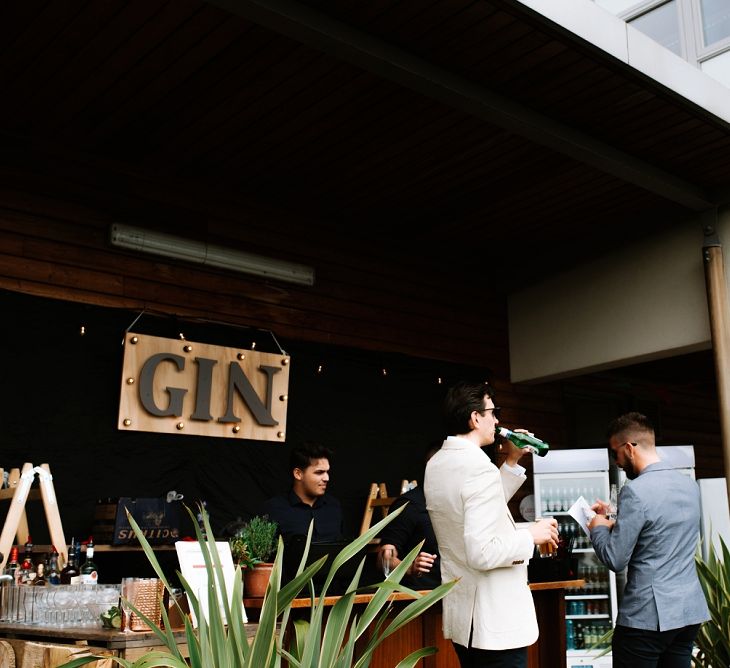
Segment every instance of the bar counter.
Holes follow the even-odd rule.
[[[35,625],[0,623],[0,640],[10,641],[17,648],[17,643],[48,643],[58,647],[64,645],[82,649],[87,646],[90,651],[107,650],[122,658],[134,661],[146,652],[162,648],[156,636],[151,632],[127,632],[91,627],[59,627]],[[580,580],[536,583],[530,585],[534,598],[540,634],[539,640],[528,649],[528,668],[558,668],[566,665],[565,620],[564,590],[568,587],[580,587],[584,582]],[[459,668],[459,663],[450,641],[443,639],[441,623],[441,607],[438,603],[381,644],[373,656],[371,668],[391,668],[411,652],[426,646],[436,646],[439,650],[436,655],[423,659],[423,668]],[[244,605],[251,618],[263,604],[261,598],[245,598]],[[312,605],[308,597],[293,600],[292,609],[302,613]],[[406,594],[394,593],[391,597],[395,604],[395,615],[400,605],[413,599]],[[173,632],[182,652],[187,656],[186,636],[183,630]],[[360,594],[355,597],[355,605],[366,605],[374,594]],[[254,621],[245,625],[249,639],[255,634],[258,626]],[[340,597],[325,597],[325,606],[333,606]]]
[[[529,585],[533,595],[540,634],[538,641],[528,648],[528,668],[559,668],[566,665],[565,603],[564,594],[565,588],[578,588],[584,585],[583,579],[551,582],[533,583]],[[459,662],[451,642],[443,638],[441,604],[436,604],[399,631],[385,640],[374,653],[370,668],[391,668],[411,652],[426,646],[436,646],[439,650],[436,655],[423,658],[423,668],[459,668]],[[261,598],[245,598],[244,603],[246,610],[252,612],[263,604]],[[294,610],[304,610],[312,606],[309,597],[293,600],[292,606]],[[395,615],[400,604],[413,599],[409,595],[396,592],[391,598],[395,603]],[[355,597],[355,605],[366,605],[372,598],[373,594],[360,594]],[[332,606],[339,600],[339,596],[327,596],[324,602],[326,606]]]

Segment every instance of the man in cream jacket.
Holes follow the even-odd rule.
[[[449,389],[443,406],[448,436],[441,449],[427,464],[424,485],[427,507],[435,532],[441,557],[442,581],[460,580],[443,601],[443,637],[452,640],[462,668],[489,666],[524,668],[527,661],[527,647],[537,640],[538,631],[533,601],[527,582],[527,564],[536,545],[551,543],[557,548],[557,524],[555,519],[543,519],[522,528],[516,527],[506,503],[526,479],[523,468],[517,462],[522,452],[510,443],[507,459],[499,470],[480,447],[494,443],[499,410],[493,403],[493,393],[487,384],[478,382],[461,382]]]

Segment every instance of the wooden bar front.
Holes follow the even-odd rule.
[[[423,659],[423,668],[459,668],[459,662],[450,640],[443,639],[441,605],[436,605],[384,641],[375,652],[371,664],[372,668],[391,668],[411,652],[426,646],[435,646],[439,650],[437,654]],[[558,668],[566,665],[565,613],[564,592],[566,587],[581,587],[581,580],[529,584],[533,593],[540,636],[537,642],[528,648],[528,668]],[[293,600],[292,609],[303,611],[311,606],[310,598]],[[261,606],[262,599],[244,599],[245,608],[252,611]],[[393,594],[396,608],[412,599],[406,594]],[[355,597],[355,605],[366,605],[372,598],[373,594],[362,594]],[[339,596],[325,597],[325,606],[334,606]]]

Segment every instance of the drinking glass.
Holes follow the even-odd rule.
[[[393,547],[387,547],[383,549],[382,556],[382,563],[384,576],[387,578],[390,574],[393,566],[394,552]]]

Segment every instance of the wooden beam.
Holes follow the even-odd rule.
[[[724,268],[723,251],[716,230],[717,211],[713,212],[703,217],[703,228],[705,236],[703,255],[711,335],[715,367],[725,477],[728,490],[728,500],[730,498],[730,315],[728,309],[728,294]]]
[[[292,0],[206,0],[211,4],[237,16],[253,22],[405,87],[505,129],[581,162],[696,211],[704,211],[715,204],[710,194],[697,186],[656,167],[645,161],[619,150],[597,138],[554,120],[494,91],[387,42],[375,36]]]

